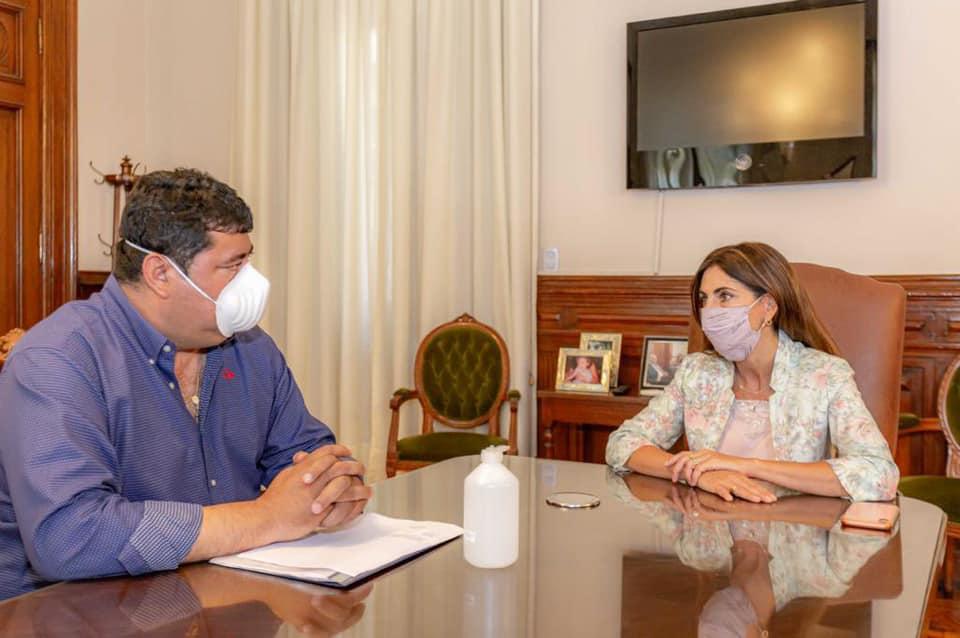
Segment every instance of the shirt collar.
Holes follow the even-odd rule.
[[[172,350],[174,346],[167,338],[148,322],[142,316],[131,303],[115,277],[111,274],[104,285],[102,292],[108,305],[112,306],[125,319],[135,338],[149,359],[157,359],[163,347],[169,345]]]

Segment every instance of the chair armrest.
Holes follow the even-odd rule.
[[[400,408],[404,403],[413,399],[419,399],[418,391],[405,388],[400,388],[394,392],[390,400],[390,408],[392,412],[390,428],[388,435],[386,462],[386,473],[388,478],[393,477],[396,472],[398,460],[398,455],[397,444],[399,433],[399,426]]]
[[[521,398],[521,394],[518,390],[510,389],[507,395],[509,403],[510,415],[510,419],[508,435],[508,454],[518,454],[516,430],[517,432],[517,419],[518,405]]]
[[[394,392],[390,401],[390,406],[391,410],[397,410],[404,403],[413,399],[418,399],[418,391],[405,388],[400,388]]]

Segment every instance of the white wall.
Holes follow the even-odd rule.
[[[184,166],[200,168],[223,180],[228,176],[236,74],[237,2],[228,0],[79,0],[78,41],[78,249],[80,270],[109,270],[110,263],[97,239],[97,233],[109,239],[112,225],[112,188],[94,183],[95,174],[87,167],[90,160],[103,172],[116,173],[124,152],[151,170]]]
[[[222,181],[228,179],[231,137],[234,109],[239,12],[237,0],[147,0],[146,29],[147,50],[145,71],[147,104],[146,141],[154,168],[190,167],[203,169]]]
[[[125,2],[121,0],[80,0],[78,4],[78,244],[79,270],[107,270],[110,266],[110,259],[102,254],[105,249],[97,240],[98,233],[109,242],[111,235],[113,195],[110,186],[94,184],[96,174],[87,166],[90,161],[104,173],[118,173],[121,155],[127,154],[136,161],[142,161],[146,155],[146,97],[144,73],[146,49],[144,43],[145,3],[140,1]]]
[[[864,182],[666,193],[661,274],[689,274],[710,247],[746,239],[769,241],[792,259],[818,261],[865,273],[935,273],[960,271],[960,201],[951,170],[960,138],[960,73],[952,72],[948,61],[960,59],[960,44],[951,27],[960,17],[960,2],[951,0],[887,0],[881,3],[880,19],[878,179]],[[115,172],[123,152],[151,168],[198,166],[221,178],[227,177],[233,108],[237,9],[235,0],[79,0],[79,268],[108,269],[95,235],[110,233],[112,204],[110,188],[94,185],[89,159],[105,172]],[[624,189],[625,101],[625,24],[629,21],[757,4],[744,0],[541,0],[541,174],[540,247],[560,249],[560,273],[646,273],[652,270],[657,193]]]
[[[955,0],[884,0],[880,5],[878,179],[848,183],[666,192],[661,274],[690,274],[710,248],[743,240],[766,240],[792,260],[820,262],[863,273],[960,273],[960,178],[956,177],[960,144],[960,73],[953,72],[950,61],[960,60],[960,43],[954,28],[960,17],[960,3]],[[624,189],[626,22],[759,4],[751,0],[541,0],[541,140],[540,247],[559,249],[561,274],[645,274],[653,268],[656,192]]]

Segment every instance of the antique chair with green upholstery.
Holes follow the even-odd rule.
[[[900,489],[902,494],[934,504],[945,511],[949,520],[947,527],[947,547],[944,565],[944,588],[947,593],[952,593],[953,584],[954,547],[956,539],[960,539],[960,442],[960,369],[960,355],[952,361],[943,376],[939,390],[937,407],[939,420],[938,426],[926,426],[922,424],[904,431],[900,435],[926,432],[933,428],[938,428],[946,438],[947,450],[946,476],[909,476],[901,478]]]
[[[517,452],[517,412],[520,396],[519,391],[507,389],[510,376],[508,351],[502,337],[490,327],[465,314],[455,320],[437,327],[424,338],[417,351],[414,373],[415,389],[400,388],[394,393],[390,403],[392,414],[387,453],[387,476],[392,478],[398,470],[405,471],[454,457],[477,454],[489,445],[508,445],[510,455]],[[404,402],[417,399],[422,409],[421,434],[399,439],[400,409]],[[509,402],[510,418],[507,439],[500,437],[500,413],[504,402]],[[464,432],[434,432],[434,421]],[[485,433],[469,431],[485,424],[489,427]]]

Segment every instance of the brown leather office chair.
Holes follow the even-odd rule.
[[[906,291],[897,284],[881,282],[865,276],[852,274],[839,269],[804,263],[791,264],[808,295],[820,320],[836,342],[842,356],[850,363],[865,403],[889,444],[892,453],[896,452],[906,300]],[[695,321],[691,321],[688,352],[702,351],[705,338]]]

